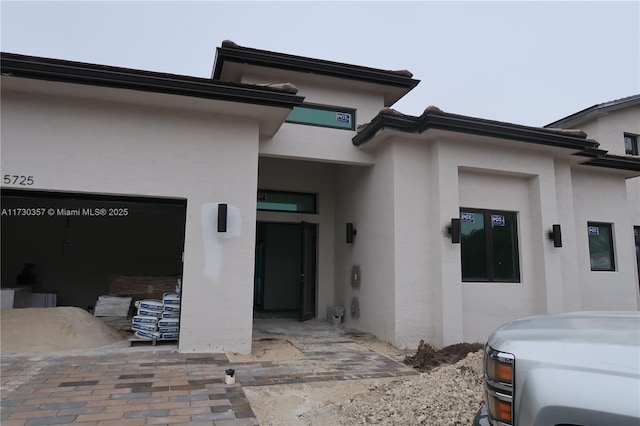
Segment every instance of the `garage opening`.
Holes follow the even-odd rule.
[[[55,300],[54,306],[72,306],[92,310],[101,295],[127,294],[139,299],[162,296],[162,291],[173,291],[182,274],[186,211],[186,199],[155,198],[78,193],[2,189],[1,250],[2,288],[27,289],[32,295],[15,307],[42,306],[43,300]],[[165,287],[154,285],[161,281]]]

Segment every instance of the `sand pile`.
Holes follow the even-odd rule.
[[[91,349],[112,344],[127,338],[125,336],[82,309],[74,307],[57,307],[55,308],[40,308],[4,309],[0,311],[0,352],[4,354],[27,353],[37,353],[78,349]]]

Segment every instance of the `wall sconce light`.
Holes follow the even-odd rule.
[[[217,230],[219,232],[227,232],[227,204],[220,203],[218,206]]]
[[[450,226],[448,228],[448,234],[449,232],[451,238],[451,242],[456,244],[460,243],[461,237],[461,230],[460,219],[458,218],[453,218],[452,217]]]
[[[555,247],[562,247],[562,243],[561,228],[560,224],[555,224],[553,225],[552,226],[552,230],[548,231],[547,236],[550,240],[553,240],[554,246]]]
[[[350,244],[353,243],[355,237],[357,233],[357,231],[354,227],[354,223],[346,223],[346,243]]]

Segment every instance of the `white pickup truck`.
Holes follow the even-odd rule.
[[[536,316],[515,321],[502,326],[493,332],[487,341],[484,358],[484,382],[485,402],[474,419],[474,426],[585,426],[589,425],[616,426],[640,426],[640,312],[578,312],[572,313]]]

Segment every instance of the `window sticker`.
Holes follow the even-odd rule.
[[[346,123],[350,123],[351,121],[351,115],[347,113],[337,112],[336,115],[336,120],[337,122]]]
[[[471,223],[475,223],[475,217],[474,213],[463,213],[465,212],[461,213],[461,218],[462,222]]]
[[[492,226],[505,226],[505,219],[504,215],[491,215],[491,220]]]
[[[599,234],[599,227],[595,226],[589,226],[588,229],[588,235],[593,236],[598,236]]]

